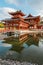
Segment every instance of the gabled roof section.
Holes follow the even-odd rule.
[[[24,18],[27,19],[40,19],[40,16],[33,16],[30,14],[26,17]]]
[[[24,16],[26,15],[20,10],[20,11],[13,12],[9,12],[9,14],[13,16],[17,14],[21,14],[19,15]]]

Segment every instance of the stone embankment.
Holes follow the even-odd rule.
[[[0,65],[37,65],[39,64],[35,64],[27,62],[21,62],[12,60],[6,59],[8,60],[4,60],[0,59]]]
[[[7,35],[0,33],[0,40],[2,40],[7,37]]]

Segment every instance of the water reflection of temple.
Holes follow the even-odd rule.
[[[23,49],[28,47],[32,45],[34,45],[38,46],[39,42],[39,38],[38,37],[34,38],[33,36],[29,36],[29,37],[26,41],[22,42],[17,42],[17,41],[12,44],[12,48],[9,50],[12,50],[20,53]]]

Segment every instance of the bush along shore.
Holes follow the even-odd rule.
[[[39,65],[34,63],[24,62],[16,61],[8,59],[7,60],[1,59],[0,60],[0,65]]]

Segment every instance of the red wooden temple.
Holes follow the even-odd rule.
[[[10,12],[9,14],[12,16],[11,19],[8,19],[4,20],[5,24],[4,22],[5,27],[5,31],[13,31],[14,32],[16,30],[28,30],[29,22],[25,21],[23,17],[24,16],[26,15],[24,13],[20,11],[15,11],[17,12]]]
[[[25,18],[26,19],[24,20],[29,22],[29,29],[38,29],[38,25],[40,21],[40,16],[33,16],[30,14]]]

